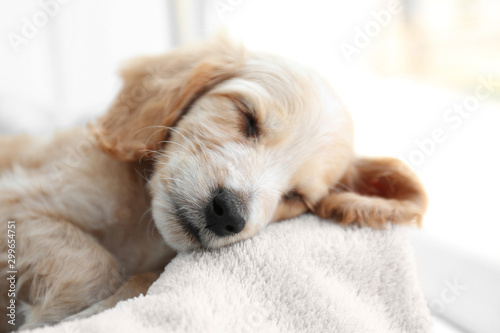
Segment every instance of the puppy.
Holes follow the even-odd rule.
[[[343,224],[356,223],[381,229],[386,223],[420,223],[426,207],[426,195],[416,176],[398,160],[387,158],[357,158],[353,152],[353,132],[351,120],[345,108],[324,79],[313,71],[288,60],[262,53],[251,52],[225,38],[219,37],[157,56],[142,57],[129,62],[122,71],[123,87],[107,113],[90,126],[60,132],[49,138],[22,136],[0,136],[0,207],[1,225],[0,290],[8,290],[7,234],[8,221],[15,221],[16,301],[24,328],[56,323],[66,318],[87,316],[113,306],[120,300],[145,293],[162,268],[180,251],[222,247],[250,238],[270,223],[295,217],[307,211]],[[3,312],[11,300],[2,292],[1,307]],[[5,322],[3,331],[17,328]]]

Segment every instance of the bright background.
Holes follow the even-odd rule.
[[[116,74],[121,62],[132,56],[167,51],[180,44],[208,36],[223,26],[251,48],[283,54],[315,68],[328,78],[350,109],[356,125],[356,149],[362,155],[386,155],[399,157],[412,166],[424,182],[429,194],[430,204],[423,231],[411,232],[423,287],[437,321],[437,331],[500,332],[500,216],[497,211],[500,199],[500,148],[500,112],[500,0],[368,0],[330,1],[208,0],[149,1],[129,0],[86,1],[27,0],[20,2],[0,1],[0,133],[45,133],[91,120],[106,110],[121,84]],[[489,95],[480,101],[475,96],[477,89]],[[452,113],[456,104],[466,111]],[[441,132],[438,140],[432,138],[435,131]],[[461,290],[449,286],[459,282]]]

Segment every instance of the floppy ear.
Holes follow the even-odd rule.
[[[342,225],[357,222],[362,225],[368,225],[375,228],[382,228],[388,223],[416,223],[420,226],[427,204],[427,199],[424,189],[416,175],[405,165],[399,160],[392,158],[358,158],[353,161],[344,175],[330,193],[318,203],[314,210],[317,215],[326,218],[335,217]]]
[[[138,160],[142,157],[150,157],[159,147],[166,136],[169,127],[174,126],[188,108],[199,96],[218,83],[234,76],[243,60],[244,54],[243,49],[234,45],[225,38],[220,37],[197,44],[185,46],[164,55],[143,57],[132,60],[122,71],[123,86],[116,99],[106,114],[99,119],[96,124],[90,126],[102,150],[118,160],[129,161]]]

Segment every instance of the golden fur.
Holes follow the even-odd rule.
[[[425,193],[416,176],[398,160],[358,158],[353,154],[352,124],[349,115],[329,86],[318,74],[291,61],[261,53],[252,53],[222,37],[181,48],[164,55],[138,58],[130,62],[123,71],[124,86],[109,111],[94,124],[58,133],[48,139],[19,136],[0,137],[0,215],[4,220],[0,225],[1,235],[6,235],[6,220],[16,220],[17,264],[18,277],[17,304],[23,301],[24,327],[31,327],[92,314],[114,305],[117,301],[145,292],[157,275],[149,272],[161,270],[177,252],[198,248],[217,248],[251,237],[271,222],[290,218],[308,211],[341,223],[358,223],[381,229],[386,223],[420,223],[426,207]],[[229,188],[235,193],[246,223],[241,233],[219,238],[205,227],[201,211],[214,188]],[[0,284],[5,283],[7,245],[3,236],[0,242]],[[1,298],[0,304],[4,312],[7,299]]]

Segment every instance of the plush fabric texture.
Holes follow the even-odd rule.
[[[431,328],[431,317],[418,284],[412,251],[402,228],[387,230],[375,230],[368,228],[346,227],[309,215],[305,215],[292,220],[271,225],[252,239],[221,249],[180,254],[168,265],[159,280],[153,284],[147,295],[121,302],[114,308],[89,318],[34,330],[33,332],[255,332],[428,332]]]

